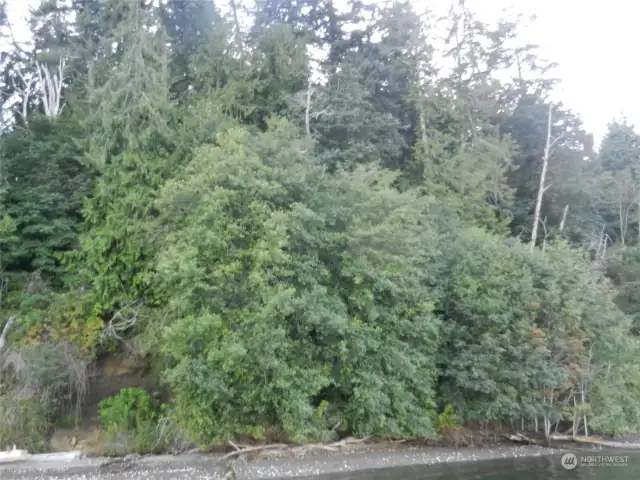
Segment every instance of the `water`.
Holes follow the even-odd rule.
[[[640,480],[640,451],[629,452],[617,450],[613,452],[574,452],[578,458],[578,465],[572,471],[562,467],[560,455],[500,460],[488,460],[440,465],[392,468],[310,477],[305,477],[305,480],[419,480],[425,479],[436,480],[553,480]],[[580,456],[593,454],[627,456],[627,462],[588,465],[580,464]]]

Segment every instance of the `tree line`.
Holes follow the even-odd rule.
[[[147,359],[171,398],[161,418],[179,435],[206,446],[241,436],[276,437],[299,442],[325,440],[337,435],[431,438],[438,434],[438,413],[454,411],[458,424],[527,422],[548,434],[567,424],[576,433],[626,434],[640,429],[640,294],[640,137],[626,120],[613,121],[598,150],[577,114],[549,99],[557,82],[535,48],[519,41],[520,17],[485,23],[460,0],[440,19],[405,2],[348,0],[339,9],[332,0],[230,0],[162,0],[44,0],[30,15],[31,41],[18,43],[5,4],[0,4],[0,33],[11,48],[0,54],[2,119],[0,142],[0,354],[5,357],[0,393],[1,439],[20,438],[33,426],[39,436],[81,399],[84,377],[67,365],[85,366],[104,356],[130,351]]]

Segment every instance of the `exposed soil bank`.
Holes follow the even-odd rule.
[[[265,478],[290,478],[351,472],[382,468],[428,465],[506,458],[528,457],[558,454],[560,450],[533,446],[499,446],[494,448],[465,448],[461,449],[413,447],[387,452],[362,452],[316,455],[304,458],[251,461],[247,464],[236,463],[237,480],[251,480]],[[202,454],[149,457],[140,459],[123,469],[122,465],[115,464],[100,468],[105,459],[94,458],[74,460],[66,462],[39,462],[30,460],[23,463],[0,466],[0,479],[29,480],[51,479],[66,480],[148,479],[153,480],[214,480],[222,478],[223,468],[215,462],[220,456]]]

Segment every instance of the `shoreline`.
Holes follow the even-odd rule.
[[[495,447],[468,447],[459,449],[442,447],[410,447],[385,451],[358,451],[318,454],[299,458],[257,459],[244,463],[239,461],[234,464],[238,480],[250,480],[262,478],[282,479],[347,473],[398,467],[412,467],[491,460],[558,455],[564,450],[537,446],[508,446],[500,445]],[[220,479],[225,468],[216,462],[223,456],[203,453],[196,453],[177,456],[166,455],[143,457],[128,464],[116,463],[104,466],[106,458],[100,457],[66,460],[39,460],[34,457],[12,463],[0,464],[0,478],[8,474],[9,478],[29,480],[48,478],[53,475],[60,479],[86,479],[127,478],[188,479]]]

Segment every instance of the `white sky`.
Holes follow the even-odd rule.
[[[541,45],[540,54],[546,59],[560,64],[553,75],[563,80],[555,97],[581,116],[587,130],[595,134],[597,143],[605,133],[609,122],[624,115],[633,123],[640,127],[640,68],[633,52],[640,41],[640,28],[637,21],[640,14],[640,5],[632,0],[534,0],[467,0],[467,5],[474,10],[495,18],[499,16],[501,8],[512,7],[515,11],[538,16],[536,21],[522,33],[525,41]],[[449,3],[449,0],[434,0],[433,3]]]
[[[523,41],[541,45],[540,54],[546,59],[560,64],[553,76],[561,78],[562,83],[556,94],[557,99],[582,116],[587,130],[595,134],[597,142],[606,131],[607,123],[623,115],[640,127],[640,96],[633,93],[639,90],[640,70],[632,54],[640,40],[640,28],[636,22],[640,13],[640,5],[632,0],[609,0],[605,2],[596,0],[467,0],[467,6],[481,15],[484,21],[497,19],[505,7],[528,15],[535,14],[538,20],[522,31]],[[26,18],[29,6],[37,5],[40,0],[9,0],[9,13],[16,35],[24,38],[29,31],[20,19]],[[428,6],[437,12],[444,13],[452,0],[414,0],[416,7]]]

